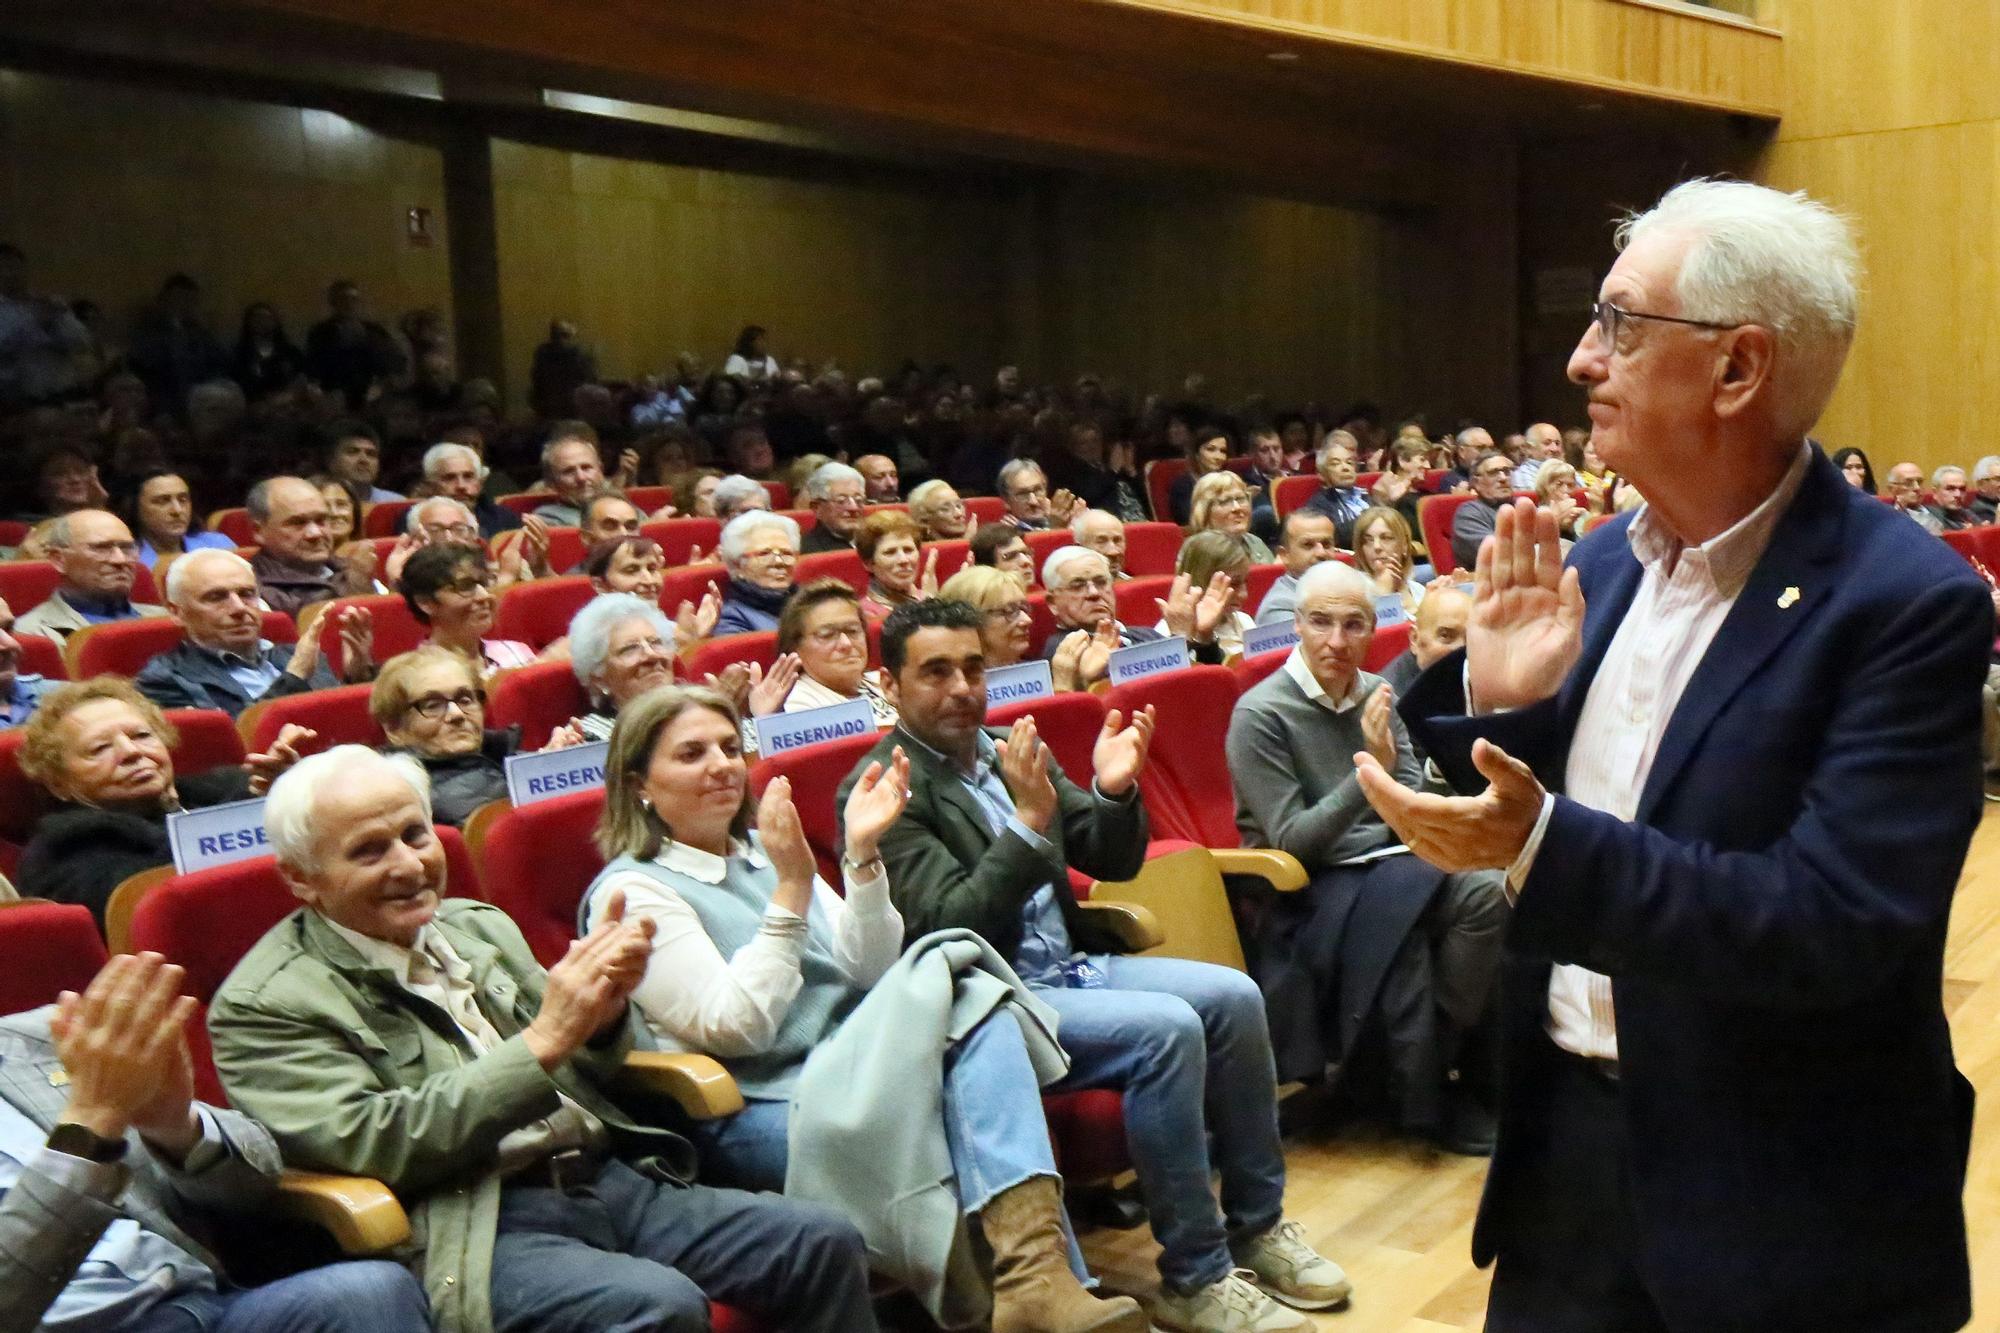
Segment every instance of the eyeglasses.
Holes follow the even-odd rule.
[[[987,616],[991,619],[1007,621],[1007,620],[1032,619],[1032,609],[1029,604],[1023,601],[1017,601],[993,609],[987,612]]]
[[[1070,580],[1064,586],[1065,590],[1072,591],[1103,592],[1109,591],[1112,586],[1112,580],[1107,576],[1095,576],[1095,577]]]
[[[817,646],[830,647],[842,638],[857,644],[865,644],[867,640],[867,632],[865,626],[858,622],[848,624],[822,627],[814,630],[806,636]]]
[[[1042,483],[1029,487],[1009,490],[1008,494],[1011,498],[1024,499],[1047,495],[1046,483]]]
[[[629,664],[640,660],[648,656],[668,656],[671,651],[667,643],[656,634],[624,644],[610,653],[612,660],[624,664]]]
[[[101,558],[117,555],[136,557],[139,550],[138,544],[133,541],[106,540],[81,544],[79,549],[90,555]]]
[[[822,502],[837,509],[857,509],[864,508],[866,503],[864,495],[834,494],[826,497]]]
[[[466,576],[443,585],[441,590],[448,591],[460,596],[470,597],[480,590],[490,591],[494,585],[494,578],[490,575],[484,576]]]
[[[1608,301],[1597,301],[1592,307],[1594,324],[1607,349],[1616,348],[1619,334],[1625,321],[1634,319],[1668,323],[1713,330],[1725,330],[1740,327],[1740,323],[1721,323],[1628,310]]]
[[[476,538],[478,533],[475,525],[462,523],[438,524],[427,523],[422,525],[427,534],[435,539],[466,540]]]
[[[450,695],[432,694],[410,701],[409,710],[426,719],[436,720],[445,717],[452,706],[456,706],[462,713],[469,714],[476,708],[483,708],[485,697],[483,690],[472,688],[464,688]]]
[[[1511,466],[1504,465],[1482,468],[1475,472],[1475,477],[1484,478],[1491,478],[1507,476],[1511,474],[1512,470]]]
[[[744,559],[767,561],[795,558],[796,552],[788,546],[777,548],[763,548],[745,553]]]

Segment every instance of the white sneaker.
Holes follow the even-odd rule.
[[[1243,1245],[1235,1256],[1239,1264],[1254,1276],[1254,1283],[1266,1293],[1295,1308],[1306,1310],[1324,1310],[1346,1305],[1351,1295],[1351,1283],[1341,1267],[1312,1248],[1306,1240],[1303,1227],[1297,1221],[1284,1220],[1268,1231]]]
[[[1162,1286],[1150,1313],[1156,1326],[1178,1333],[1315,1333],[1317,1326],[1310,1319],[1271,1300],[1252,1282],[1255,1275],[1248,1270],[1234,1270],[1219,1281],[1188,1295],[1177,1295]]]

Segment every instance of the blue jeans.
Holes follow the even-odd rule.
[[[490,1286],[495,1333],[708,1333],[710,1298],[750,1311],[790,1333],[875,1333],[878,1327],[868,1296],[866,1252],[860,1235],[844,1218],[816,1205],[703,1186],[678,1187],[653,1181],[615,1158],[606,1162],[593,1182],[567,1190],[511,1185],[502,1191]]]
[[[431,1326],[427,1301],[417,1278],[399,1264],[379,1260],[345,1262],[312,1269],[252,1289],[191,1293],[150,1309],[132,1328],[132,1333],[427,1333]]]
[[[1017,1021],[1002,1012],[979,1024],[947,1054],[943,1085],[943,1123],[956,1180],[956,1191],[963,1213],[976,1216],[998,1195],[1035,1176],[1058,1177],[1034,1071]],[[750,1102],[743,1111],[720,1120],[700,1122],[691,1127],[707,1174],[712,1172],[745,1189],[782,1190],[788,1157],[789,1102],[763,1100]],[[1087,1277],[1082,1258],[1065,1217],[1072,1268],[1081,1279]]]
[[[1230,1248],[1264,1233],[1281,1221],[1285,1171],[1278,1129],[1275,1068],[1261,993],[1251,978],[1230,968],[1180,959],[1093,956],[1090,961],[1106,975],[1106,986],[1088,989],[1034,988],[1060,1014],[1060,1041],[1072,1057],[1071,1071],[1057,1089],[1115,1088],[1122,1092],[1126,1137],[1156,1238],[1162,1246],[1159,1270],[1167,1286],[1185,1294],[1222,1279],[1233,1266]],[[1220,1209],[1210,1185],[1211,1157],[1222,1178]]]

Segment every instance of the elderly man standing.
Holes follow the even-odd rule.
[[[446,867],[421,769],[359,746],[343,746],[302,761],[274,785],[266,803],[266,826],[285,879],[305,905],[254,945],[218,993],[209,1019],[217,1066],[234,1104],[260,1119],[296,1165],[381,1179],[413,1214],[418,1264],[442,1333],[629,1329],[706,1330],[710,1297],[771,1314],[784,1329],[863,1333],[874,1329],[861,1238],[845,1220],[819,1207],[691,1184],[693,1149],[680,1136],[636,1123],[604,1089],[631,1049],[638,1023],[627,1003],[651,956],[651,921],[623,921],[623,903],[545,973],[506,914],[474,900],[442,898]]]
[[[246,507],[261,550],[251,562],[257,576],[258,592],[267,608],[297,617],[306,606],[338,597],[363,594],[373,591],[369,571],[335,558],[327,503],[318,488],[298,477],[280,476],[256,483],[247,495]]]
[[[551,526],[577,527],[581,520],[580,506],[585,498],[604,489],[605,479],[597,432],[587,422],[567,420],[555,423],[541,451],[541,465],[543,480],[555,494],[555,499],[538,507],[533,515]]]
[[[1973,1098],[1953,1064],[1941,979],[1949,904],[1980,812],[1979,695],[1995,628],[1987,587],[1955,554],[1849,484],[1806,437],[1831,394],[1856,327],[1859,258],[1847,223],[1819,203],[1741,182],[1684,183],[1620,229],[1622,248],[1568,370],[1587,389],[1596,450],[1648,500],[1577,544],[1565,571],[1552,515],[1517,502],[1480,553],[1468,647],[1424,673],[1400,711],[1463,797],[1412,794],[1366,755],[1361,778],[1370,800],[1413,851],[1445,869],[1504,868],[1516,899],[1503,967],[1504,1080],[1499,1141],[1473,1242],[1480,1263],[1497,1258],[1489,1330],[1953,1330],[1970,1318],[1970,1274],[1962,1203]]]
[[[1237,701],[1225,746],[1244,845],[1275,848],[1296,855],[1314,879],[1305,892],[1269,905],[1258,919],[1254,967],[1272,1016],[1280,1080],[1320,1078],[1332,1064],[1351,1061],[1366,1024],[1378,1021],[1386,1050],[1390,1098],[1401,1127],[1458,1154],[1483,1155],[1492,1151],[1494,1122],[1475,1092],[1492,1093],[1473,1035],[1487,1014],[1507,911],[1499,874],[1487,870],[1449,876],[1409,854],[1366,802],[1351,757],[1364,749],[1407,788],[1421,787],[1421,767],[1395,714],[1389,684],[1362,669],[1375,630],[1375,584],[1354,567],[1331,562],[1310,569],[1300,580],[1295,622],[1301,640],[1283,665]]]
[[[461,443],[443,442],[431,446],[422,457],[422,473],[436,496],[453,499],[466,506],[473,515],[482,538],[490,539],[502,532],[522,528],[522,516],[488,498],[483,492],[488,470],[477,450]]]
[[[385,1261],[338,1263],[249,1288],[238,1286],[202,1240],[206,1223],[225,1216],[250,1217],[269,1202],[282,1163],[269,1133],[242,1114],[196,1102],[185,1028],[195,1001],[181,997],[183,970],[146,953],[113,957],[80,994],[65,992],[55,1004],[0,1019],[0,1329],[244,1333],[427,1333],[431,1327],[422,1291],[406,1269]]]
[[[1296,603],[1298,585],[1305,573],[1318,564],[1335,559],[1338,549],[1334,519],[1317,510],[1301,508],[1289,513],[1280,526],[1276,552],[1285,570],[1272,584],[1259,604],[1256,620],[1259,625],[1284,623],[1292,618]]]
[[[1473,569],[1482,542],[1493,530],[1498,513],[1511,496],[1510,477],[1512,466],[1506,454],[1495,450],[1480,455],[1473,468],[1472,483],[1474,498],[1459,505],[1454,514],[1451,535],[1452,554],[1460,569]]]
[[[1902,462],[1891,467],[1885,477],[1886,491],[1897,509],[1929,533],[1937,534],[1943,531],[1943,525],[1937,514],[1923,502],[1924,477],[1921,467],[1913,462]]]
[[[854,549],[854,535],[864,516],[867,503],[866,484],[862,473],[843,463],[829,462],[816,469],[807,480],[804,493],[816,520],[815,526],[801,539],[800,554],[806,555]]]
[[[150,660],[133,681],[140,691],[163,708],[218,709],[236,717],[257,702],[372,679],[372,624],[368,610],[355,606],[342,607],[343,669],[339,678],[323,663],[319,645],[318,612],[331,604],[318,602],[306,610],[296,644],[278,645],[263,638],[255,575],[250,563],[232,551],[202,549],[176,559],[169,570],[166,587],[167,607],[186,632],[184,642]]]
[[[55,519],[48,536],[50,559],[62,577],[48,599],[21,615],[14,626],[16,632],[60,640],[85,626],[165,614],[164,608],[131,602],[138,566],[138,546],[125,522],[105,510],[85,509]]]

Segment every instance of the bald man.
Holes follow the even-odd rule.
[[[1552,423],[1538,422],[1528,427],[1524,433],[1525,455],[1511,475],[1512,488],[1517,492],[1533,491],[1543,464],[1563,458],[1563,443],[1561,431]]]

